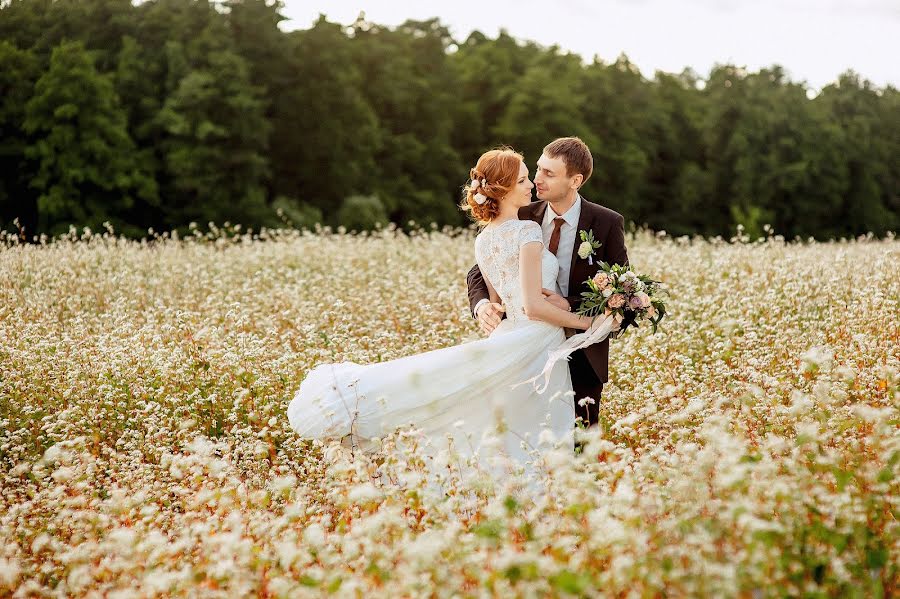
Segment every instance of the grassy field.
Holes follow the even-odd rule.
[[[380,361],[479,338],[468,314],[464,275],[473,262],[472,232],[444,231],[364,235],[269,232],[260,238],[232,232],[139,244],[104,234],[0,250],[0,596],[318,596],[605,596],[874,597],[896,595],[900,578],[900,317],[900,240],[820,243],[672,239],[641,234],[628,242],[633,265],[661,277],[671,290],[670,316],[657,335],[635,330],[612,343],[610,378],[600,406],[602,427],[589,435],[584,457],[553,451],[546,460],[546,494],[523,500],[515,476],[498,488],[448,470],[445,493],[430,492],[421,485],[422,461],[408,432],[386,439],[376,454],[352,456],[339,446],[299,442],[287,425],[285,407],[308,369],[323,361]]]

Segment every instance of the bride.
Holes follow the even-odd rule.
[[[564,360],[549,372],[549,384],[541,394],[528,384],[517,384],[541,374],[550,352],[565,342],[564,327],[583,330],[591,328],[591,319],[551,305],[540,291],[554,286],[560,263],[543,245],[541,227],[535,222],[517,219],[518,209],[531,203],[533,186],[522,155],[510,149],[494,149],[483,154],[471,171],[462,206],[484,227],[475,239],[475,257],[488,285],[491,301],[503,304],[507,316],[488,338],[381,363],[362,365],[350,362],[318,365],[306,377],[287,409],[290,426],[304,439],[335,439],[351,435],[354,440],[385,436],[401,426],[415,425],[437,451],[451,444],[457,453],[487,458],[496,453],[522,466],[529,462],[533,449],[546,450],[556,442],[572,448],[575,413],[569,367]]]

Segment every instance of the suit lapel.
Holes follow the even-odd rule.
[[[536,201],[538,202],[533,202],[527,206],[520,209],[520,216],[519,214],[520,221],[524,217],[533,221],[542,226],[543,219],[548,205],[547,201]],[[521,212],[525,212],[524,216]]]
[[[576,267],[581,265],[578,261],[579,259],[577,250],[581,242],[579,235],[579,231],[584,230],[590,230],[592,227],[593,215],[587,202],[579,195],[580,207],[580,214],[575,236],[569,272],[569,281],[568,288],[570,297],[578,286],[586,280],[587,276],[580,267],[576,273]]]

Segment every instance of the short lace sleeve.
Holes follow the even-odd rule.
[[[528,243],[535,242],[539,242],[543,244],[543,236],[541,227],[536,222],[528,220],[529,221],[521,221],[522,225],[519,232],[519,245],[520,247]]]

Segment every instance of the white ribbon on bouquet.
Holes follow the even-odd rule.
[[[623,317],[618,314],[605,314],[597,317],[587,331],[574,335],[566,340],[558,347],[550,351],[547,361],[541,373],[532,378],[513,385],[512,389],[524,384],[532,384],[538,393],[542,393],[548,387],[552,369],[558,361],[570,359],[569,355],[578,350],[603,341],[613,332],[619,329]],[[537,380],[544,376],[543,385],[538,385]]]

